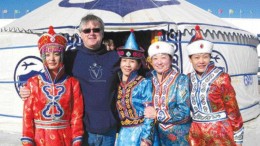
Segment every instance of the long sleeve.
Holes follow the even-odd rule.
[[[37,98],[35,92],[35,91],[38,86],[33,80],[34,79],[30,78],[27,83],[27,87],[29,88],[31,93],[30,98],[29,96],[27,100],[25,100],[23,110],[23,128],[21,141],[23,146],[33,146],[34,144],[35,127],[34,122],[34,115],[33,108],[34,98]]]
[[[190,107],[189,88],[189,81],[187,76],[183,75],[179,75],[175,81],[176,87],[175,86],[171,86],[168,92],[168,108],[164,109],[161,109],[157,110],[157,120],[162,123],[169,124],[178,124],[185,123],[190,120]],[[176,89],[176,90],[174,89],[175,87]]]
[[[77,80],[73,80],[71,87],[72,85],[73,87],[73,107],[71,117],[71,122],[73,146],[80,146],[82,141],[84,131],[83,126],[83,99],[82,94],[80,88],[79,82]]]
[[[144,120],[144,124],[143,129],[141,135],[141,140],[144,141],[150,145],[152,145],[153,141],[154,133],[154,120],[152,119],[145,118]],[[145,99],[143,103],[152,106],[152,82],[149,80],[145,80],[148,82],[145,82],[145,86],[142,91],[142,94],[143,98],[141,99]]]
[[[235,90],[233,88],[231,84],[229,75],[227,74],[223,74],[222,82],[223,84],[222,83],[223,96],[222,94],[224,104],[228,119],[232,127],[234,134],[234,138],[235,142],[241,144],[243,141],[243,130],[244,132],[243,126],[243,122],[241,114],[237,103]]]

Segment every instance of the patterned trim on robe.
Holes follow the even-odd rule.
[[[178,73],[174,70],[172,70],[169,74],[169,76],[165,78],[165,79],[162,85],[160,85],[160,84],[156,78],[153,78],[153,83],[155,87],[154,88],[154,96],[153,100],[155,109],[159,112],[157,113],[158,117],[157,118],[161,121],[166,123],[170,118],[170,115],[164,111],[168,109],[167,104],[168,106],[168,91],[167,93],[168,86],[172,84],[175,80],[178,75]],[[161,127],[165,130],[175,125],[173,124],[160,124]],[[162,86],[162,90],[161,88]]]
[[[191,76],[191,82],[193,86],[192,88],[190,97],[191,101],[191,105],[193,109],[194,113],[191,118],[195,121],[200,122],[204,122],[219,121],[227,119],[227,115],[226,115],[225,111],[215,112],[213,113],[208,102],[207,101],[208,90],[210,89],[211,83],[212,83],[216,80],[215,79],[219,77],[223,72],[222,70],[216,67],[210,71],[206,76],[202,77],[202,79],[198,79],[195,72],[192,72],[190,78]]]
[[[239,144],[242,144],[243,142],[244,128],[245,127],[241,127],[238,131],[234,132],[234,141]]]
[[[138,76],[136,79],[128,84],[126,90],[125,88],[126,93],[123,93],[123,89],[120,85],[118,88],[117,105],[119,112],[120,115],[122,119],[121,120],[121,125],[125,127],[129,127],[133,126],[138,125],[144,122],[144,118],[142,117],[138,117],[134,109],[133,111],[133,107],[131,104],[131,98],[132,89],[136,86],[144,79],[142,76]],[[123,108],[126,107],[126,109]],[[124,105],[126,106],[123,106]]]

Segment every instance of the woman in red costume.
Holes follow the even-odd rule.
[[[189,141],[191,146],[241,146],[243,141],[243,134],[244,130],[243,126],[243,122],[236,99],[236,94],[234,89],[231,84],[230,76],[221,69],[223,68],[216,67],[213,62],[210,62],[213,43],[203,39],[200,30],[199,26],[195,26],[196,34],[192,39],[187,48],[188,53],[190,61],[195,71],[189,74],[191,85],[191,92],[190,96],[192,111],[192,122],[189,134]]]
[[[54,32],[53,27],[50,27],[49,32],[41,36],[38,42],[38,46],[42,58],[45,71],[29,79],[26,85],[30,89],[31,95],[24,103],[23,126],[23,135],[21,139],[23,146],[29,146],[33,145],[40,146],[80,146],[83,133],[84,133],[82,120],[83,116],[83,101],[79,83],[75,78],[69,76],[64,73],[63,57],[67,42],[66,38]]]

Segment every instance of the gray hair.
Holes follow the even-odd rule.
[[[102,33],[104,33],[104,24],[103,20],[99,17],[95,15],[91,14],[88,14],[82,18],[79,26],[79,31],[82,32],[83,25],[90,21],[96,21],[100,23],[100,28]]]

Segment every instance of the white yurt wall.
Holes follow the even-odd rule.
[[[0,76],[0,93],[1,91],[0,98],[1,102],[0,111],[0,119],[1,123],[0,126],[0,130],[3,130],[13,132],[20,132],[22,129],[22,122],[23,102],[19,96],[17,91],[18,87],[21,83],[18,79],[27,74],[33,70],[38,71],[42,69],[42,63],[36,58],[39,57],[39,52],[36,45],[39,37],[37,35],[33,35],[20,33],[0,33],[0,69],[1,67]]]

